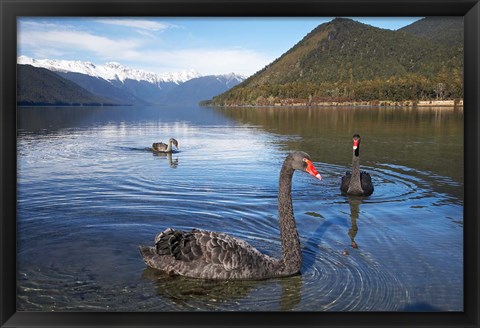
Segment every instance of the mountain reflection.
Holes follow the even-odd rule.
[[[315,161],[350,166],[351,160],[351,136],[355,133],[362,134],[362,157],[361,164],[370,166],[376,163],[391,163],[433,172],[439,175],[453,177],[458,183],[463,183],[463,109],[451,107],[414,108],[364,107],[282,107],[237,107],[233,108],[217,108],[213,110],[242,124],[258,126],[271,133],[290,136],[297,136],[301,137],[278,141],[279,145],[287,151],[300,149],[310,154]]]

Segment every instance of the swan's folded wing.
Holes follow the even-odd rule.
[[[242,240],[220,233],[213,232],[194,229],[194,230],[187,232],[176,230],[168,229],[156,237],[156,251],[158,255],[169,255],[180,261],[187,262],[192,262],[197,260],[216,265],[221,265],[228,271],[241,267],[243,261],[247,261],[247,258],[260,257],[261,253]]]
[[[167,144],[166,144],[162,142],[157,142],[159,143],[153,143],[152,146],[153,149],[159,151],[165,151],[167,148]]]
[[[203,247],[208,260],[212,263],[221,265],[228,271],[229,271],[239,268],[248,264],[255,255],[259,252],[243,241],[225,234],[205,231],[203,234],[201,246]]]
[[[368,194],[374,193],[373,192],[374,188],[372,182],[371,177],[369,173],[365,171],[361,171],[361,185],[363,190]]]
[[[168,229],[156,236],[156,250],[158,255],[169,255],[173,257],[177,260],[188,262],[198,259],[201,259],[205,257],[196,236],[193,232],[186,232],[179,230]]]

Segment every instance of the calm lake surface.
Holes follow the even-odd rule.
[[[391,108],[257,108],[115,107],[51,108],[18,108],[17,310],[26,311],[463,311],[463,110],[450,108],[407,109]],[[185,229],[196,228],[226,232],[246,240],[261,251],[278,258],[281,254],[277,213],[278,174],[285,157],[292,149],[308,152],[324,180],[319,181],[304,173],[295,173],[293,181],[293,204],[303,251],[302,275],[287,278],[258,281],[207,281],[167,276],[146,267],[139,253],[138,245],[153,245],[155,234],[169,227]],[[341,176],[351,167],[353,133],[361,134],[361,167],[371,174],[375,189],[372,196],[364,198],[341,196],[339,188]],[[167,141],[171,136],[179,141],[179,152],[169,156],[156,155],[146,149],[155,141]],[[359,247],[351,248],[353,238]]]

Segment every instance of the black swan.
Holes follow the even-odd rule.
[[[291,191],[293,174],[295,170],[306,172],[318,179],[321,179],[308,154],[298,151],[287,156],[281,169],[279,181],[278,202],[278,211],[282,249],[282,257],[278,259],[263,254],[243,240],[222,233],[193,229],[189,231],[182,231],[169,228],[155,236],[155,247],[140,246],[140,251],[146,264],[151,267],[170,274],[207,279],[263,279],[275,277],[289,276],[299,273],[302,261],[301,247],[294,216]]]
[[[360,142],[361,140],[359,135],[355,134],[353,137],[353,153],[352,168],[352,172],[346,172],[345,176],[342,177],[340,189],[343,194],[358,196],[367,196],[373,194],[374,189],[369,172],[360,171]]]
[[[168,145],[162,142],[154,143],[152,145],[152,150],[157,152],[170,153],[172,152],[172,143],[178,150],[178,142],[176,139],[172,138],[170,138],[168,144]]]

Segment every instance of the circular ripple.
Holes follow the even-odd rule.
[[[347,256],[341,251],[343,245],[337,245],[333,248],[318,241],[319,245],[314,248],[303,249],[304,262],[312,264],[307,268],[304,267],[302,300],[308,305],[307,310],[318,311],[354,311],[397,310],[400,304],[398,300],[405,296],[407,289],[386,267],[376,261],[364,250],[351,249]]]

